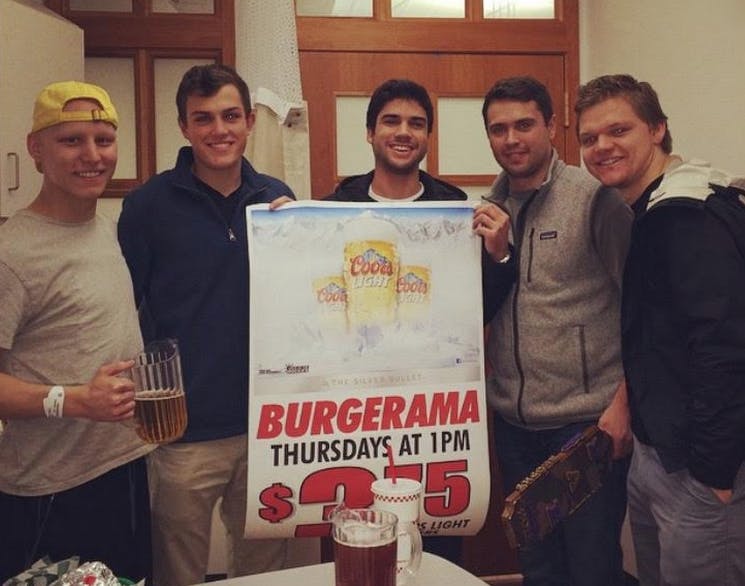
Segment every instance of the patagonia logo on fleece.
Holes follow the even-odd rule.
[[[556,239],[558,235],[557,231],[556,230],[552,230],[552,231],[541,232],[539,235],[539,239],[542,240]]]

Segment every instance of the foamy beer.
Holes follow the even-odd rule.
[[[342,509],[334,512],[331,518],[334,546],[335,586],[396,586],[397,537],[397,516],[391,512],[368,509]]]
[[[429,317],[431,293],[431,272],[429,266],[422,264],[401,264],[397,284],[398,317],[401,322],[413,325],[420,325],[425,323]]]
[[[396,320],[397,295],[396,286],[399,273],[399,257],[397,247],[397,232],[391,222],[371,217],[362,217],[349,223],[345,228],[344,265],[343,274],[347,292],[347,316],[349,325],[352,330],[374,326],[381,326],[392,323]]]
[[[322,331],[334,333],[345,332],[347,328],[347,292],[343,274],[322,276],[312,279],[312,287],[320,324]]]
[[[130,372],[135,388],[135,414],[136,432],[147,443],[167,443],[180,438],[184,433],[187,423],[187,415],[180,360],[177,342],[171,339],[150,342],[141,353],[135,357],[135,363]]]

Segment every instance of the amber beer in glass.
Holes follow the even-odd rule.
[[[396,287],[399,271],[399,257],[397,243],[397,233],[393,225],[388,221],[372,217],[361,217],[352,221],[345,227],[344,264],[343,274],[347,295],[347,315],[349,325],[352,331],[362,331],[368,328],[379,328],[392,323],[396,320],[397,297]]]
[[[131,370],[132,377],[135,387],[135,420],[137,434],[148,443],[166,443],[179,439],[184,433],[188,422],[178,346],[176,340],[168,339],[149,343],[141,353],[135,357],[135,363]]]
[[[415,326],[425,324],[429,316],[431,293],[431,272],[430,267],[422,264],[401,264],[397,284],[398,318],[403,323]]]
[[[397,535],[397,518],[395,514],[385,511],[378,511],[370,509],[342,509],[331,516],[334,545],[335,586],[396,586]]]
[[[312,287],[321,328],[324,333],[342,333],[347,331],[347,318],[346,314],[347,304],[347,292],[343,275],[338,274],[315,277],[312,281]]]

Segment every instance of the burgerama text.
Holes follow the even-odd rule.
[[[386,430],[423,428],[436,426],[474,424],[480,421],[477,390],[471,389],[463,391],[439,391],[431,394],[419,393],[407,397],[400,395],[374,396],[363,399],[352,397],[340,401],[328,400],[293,402],[287,404],[267,403],[262,405],[256,435],[257,439],[272,439],[283,435],[289,438],[324,435],[349,434],[361,432],[377,432]]]

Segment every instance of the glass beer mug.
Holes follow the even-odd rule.
[[[184,434],[187,423],[187,414],[180,359],[177,341],[172,339],[165,339],[148,343],[143,352],[134,357],[135,363],[131,369],[131,377],[135,387],[135,416],[136,432],[147,443],[167,443],[178,439]]]
[[[397,516],[389,512],[370,509],[349,509],[342,504],[332,511],[330,517],[334,547],[335,586],[396,586],[397,542]]]

